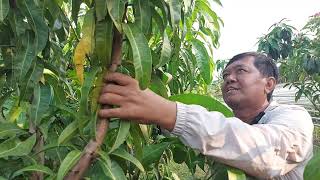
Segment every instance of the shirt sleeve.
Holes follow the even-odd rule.
[[[313,125],[310,115],[302,108],[291,109],[289,108],[281,109],[269,114],[270,122],[266,124],[249,125],[234,117],[228,119],[222,114],[218,112],[210,112],[201,106],[193,105],[186,105],[181,103],[177,103],[177,117],[175,126],[172,134],[179,136],[183,143],[195,149],[199,150],[202,154],[213,157],[220,162],[243,170],[250,175],[260,178],[270,178],[286,174],[300,163],[306,160],[312,151],[312,139]]]

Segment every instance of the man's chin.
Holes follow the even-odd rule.
[[[237,98],[230,97],[225,99],[224,98],[225,103],[232,109],[233,109],[239,106],[240,104],[240,100]]]

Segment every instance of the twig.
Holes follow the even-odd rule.
[[[85,148],[83,154],[78,162],[64,179],[69,180],[80,180],[90,165],[93,159],[97,158],[97,152],[100,147],[103,143],[105,136],[106,135],[109,123],[109,119],[99,119],[97,124],[96,135],[95,139],[90,140],[90,141]],[[122,35],[115,27],[114,29],[114,33],[112,51],[112,55],[111,59],[112,59],[111,65],[106,65],[108,68],[108,72],[114,72],[118,69],[117,68],[121,63],[121,59],[122,39]],[[110,106],[105,106],[102,108],[106,109],[111,108]]]

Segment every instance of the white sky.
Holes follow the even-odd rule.
[[[213,54],[214,59],[224,59],[231,58],[232,56],[242,52],[256,50],[255,45],[259,37],[266,33],[271,25],[285,18],[290,19],[289,24],[299,29],[303,27],[307,21],[309,16],[313,15],[318,12],[320,12],[320,0],[221,0],[223,6],[222,8],[215,5],[213,8],[224,21],[224,26],[221,30],[220,46],[218,50],[216,50],[214,56]]]

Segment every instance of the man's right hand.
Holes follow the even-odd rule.
[[[100,118],[107,118],[116,117],[137,122],[143,124],[156,124],[170,131],[172,131],[175,125],[176,117],[176,103],[168,100],[156,94],[148,89],[144,90],[140,90],[138,81],[134,79],[129,76],[119,73],[110,73],[103,78],[107,84],[103,87],[99,99],[99,103],[103,104],[114,105],[118,106],[117,108],[107,109],[100,109],[99,114]]]

